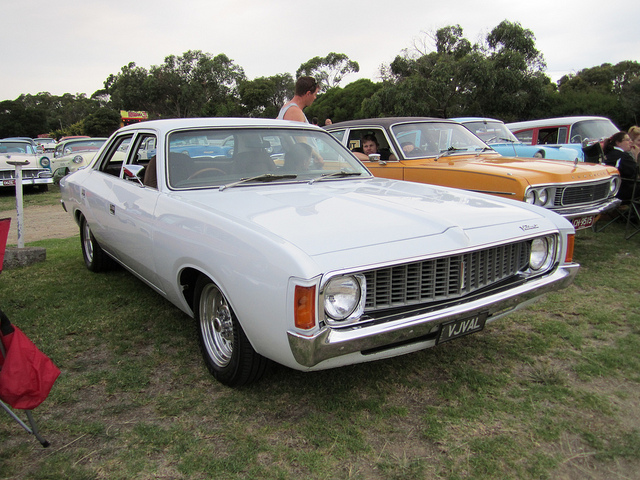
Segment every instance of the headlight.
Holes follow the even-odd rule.
[[[74,157],[72,161],[76,164],[79,164],[83,162],[83,157],[80,155],[78,155]]]
[[[550,197],[549,188],[531,188],[526,191],[525,196],[525,202],[534,205],[542,206],[546,205]]]
[[[611,178],[610,185],[610,196],[615,196],[620,186],[620,178],[616,176],[615,176]]]
[[[50,164],[50,162],[49,158],[45,157],[43,157],[40,159],[40,163],[43,168],[48,168]]]
[[[538,192],[538,201],[537,205],[545,205],[547,202],[549,198],[549,194],[547,189],[543,189]]]
[[[529,263],[530,269],[536,272],[546,270],[552,265],[555,260],[556,242],[555,237],[541,237],[533,240],[531,246],[530,260]]]
[[[364,276],[358,275],[350,276],[339,276],[332,279],[327,283],[324,289],[324,308],[327,315],[337,321],[343,321],[355,314],[361,314],[364,307],[363,300],[364,296],[365,282]]]
[[[536,194],[535,190],[531,189],[529,189],[525,194],[525,202],[533,205],[536,201]]]

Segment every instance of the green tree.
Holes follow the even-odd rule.
[[[356,61],[351,61],[346,54],[331,52],[327,56],[323,57],[316,56],[301,65],[296,72],[296,77],[305,76],[311,76],[315,78],[320,82],[322,91],[338,86],[347,74],[359,72],[359,65]]]
[[[86,117],[83,122],[83,126],[84,134],[96,137],[107,137],[120,127],[121,118],[119,112],[108,108],[103,108]]]
[[[246,80],[239,83],[238,90],[241,102],[247,110],[249,116],[256,117],[275,118],[278,114],[279,110],[288,98],[292,98],[294,93],[294,80],[290,74],[281,74],[269,77],[260,77],[253,80]]]
[[[470,115],[479,116],[492,116],[506,120],[513,120],[541,113],[540,105],[548,105],[551,80],[543,73],[544,63],[542,55],[535,47],[535,39],[532,32],[515,23],[503,21],[486,36],[486,43],[473,45],[463,37],[463,29],[458,25],[441,28],[433,36],[436,50],[413,57],[407,54],[396,57],[387,70],[388,74],[383,87],[373,96],[364,102],[363,109],[369,116],[423,116],[446,117]]]
[[[368,79],[360,79],[347,85],[343,88],[339,87],[334,87],[329,89],[323,94],[318,96],[317,100],[309,107],[305,110],[307,117],[317,117],[321,124],[328,118],[335,122],[343,121],[352,119],[365,118],[365,115],[362,109],[363,101],[373,95],[382,87],[381,83],[375,83]]]
[[[638,117],[640,113],[640,63],[633,61],[624,61],[614,65],[607,63],[582,70],[577,73],[564,76],[559,80],[559,93],[556,100],[555,111],[560,115],[600,115],[608,117],[621,128],[626,129],[630,126],[638,123]]]

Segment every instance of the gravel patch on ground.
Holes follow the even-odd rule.
[[[79,228],[72,219],[69,213],[65,212],[60,205],[51,205],[47,206],[33,206],[24,208],[23,229],[24,242],[27,243],[45,239],[66,238],[79,235]],[[11,210],[0,211],[0,218],[7,218],[12,218],[7,244],[16,246],[18,242],[17,221],[17,213],[15,209]]]

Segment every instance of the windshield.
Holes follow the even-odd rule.
[[[521,143],[503,123],[491,121],[479,121],[465,122],[464,125],[466,127],[483,141],[488,144],[511,143]]]
[[[69,142],[57,145],[54,156],[57,157],[55,158],[72,154],[76,154],[80,152],[97,151],[107,139],[92,139],[90,140],[85,140]]]
[[[401,147],[406,158],[416,158],[428,156],[436,156],[446,152],[453,154],[462,153],[474,153],[491,149],[464,126],[458,123],[417,122],[392,126],[392,132],[397,142]]]
[[[220,187],[229,188],[233,186],[298,181],[313,181],[317,179],[337,179],[357,176],[370,177],[369,172],[341,145],[328,132],[288,128],[283,129],[251,128],[221,129],[179,131],[170,133],[167,140],[168,149],[167,168],[169,187],[177,189]]]
[[[1,141],[0,144],[0,153],[7,153],[26,154],[33,155],[36,153],[33,148],[31,144],[24,142]]]
[[[599,141],[610,137],[620,130],[609,120],[601,120],[587,120],[578,122],[573,125],[571,130],[570,143],[581,143],[587,141]]]

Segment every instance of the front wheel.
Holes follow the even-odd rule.
[[[94,237],[87,221],[83,216],[80,222],[80,236],[82,252],[86,267],[91,271],[96,273],[107,270],[112,266],[112,260],[102,249]]]
[[[206,277],[202,276],[197,281],[194,295],[195,317],[197,322],[200,346],[207,368],[216,379],[227,386],[238,386],[250,384],[260,379],[264,373],[269,361],[264,357],[255,352],[244,332],[224,295],[217,286]]]

